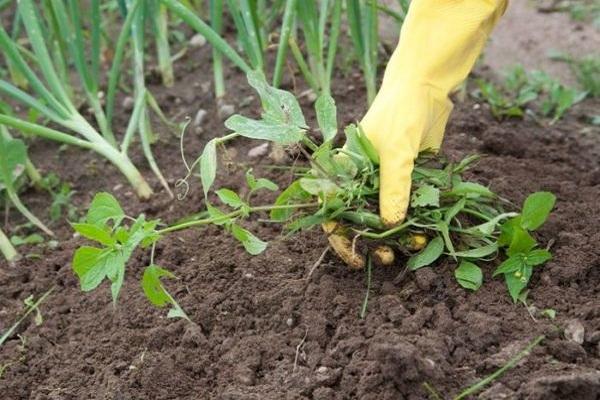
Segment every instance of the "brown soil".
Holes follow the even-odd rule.
[[[517,204],[529,193],[540,189],[553,191],[559,198],[553,215],[538,235],[544,243],[552,243],[553,260],[535,272],[528,301],[538,309],[553,308],[558,318],[533,320],[524,306],[511,304],[502,280],[491,279],[492,264],[486,270],[486,284],[474,295],[457,286],[453,276],[454,263],[446,261],[395,280],[403,265],[374,270],[366,319],[358,318],[366,288],[365,273],[349,271],[331,254],[307,281],[308,271],[327,245],[323,234],[316,229],[287,240],[269,224],[254,220],[247,225],[261,237],[272,241],[267,252],[252,258],[231,238],[216,227],[172,234],[159,242],[155,262],[172,270],[180,279],[167,285],[194,323],[165,319],[166,311],[154,309],[144,297],[138,284],[144,267],[149,261],[149,253],[140,251],[131,259],[118,307],[113,309],[107,284],[88,294],[81,293],[69,262],[76,247],[81,244],[64,221],[54,226],[61,241],[56,251],[40,246],[20,250],[40,256],[28,258],[14,266],[0,265],[0,332],[10,326],[22,309],[22,300],[31,294],[38,296],[52,286],[56,289],[41,308],[45,319],[41,327],[28,320],[21,325],[16,334],[0,348],[0,364],[11,363],[0,380],[1,399],[69,400],[76,399],[427,399],[422,383],[427,382],[447,398],[498,368],[539,334],[547,338],[523,361],[479,397],[489,399],[600,399],[600,246],[600,201],[600,144],[597,133],[585,135],[575,117],[549,128],[526,122],[495,122],[484,107],[468,101],[457,106],[449,127],[444,152],[454,159],[477,151],[487,155],[469,174]],[[139,202],[114,168],[93,154],[70,148],[62,150],[47,142],[37,141],[30,146],[33,159],[45,171],[55,171],[78,191],[73,202],[83,210],[97,190],[114,192],[131,216],[141,212],[171,221],[202,208],[202,197],[197,180],[184,201],[171,200],[161,191],[148,203]],[[208,139],[223,133],[210,90],[203,91],[202,84],[211,81],[208,48],[178,64],[176,86],[170,89],[155,88],[159,101],[171,117],[193,116],[200,106],[208,111],[203,134],[189,130],[185,151],[192,160]],[[334,92],[344,124],[358,119],[364,111],[365,97],[357,75],[337,78]],[[161,127],[158,160],[171,184],[184,175],[177,138]],[[219,185],[240,188],[248,150],[257,143],[239,139],[230,148],[228,166],[220,172]],[[229,100],[245,115],[258,112],[256,99],[241,107],[250,93],[239,73],[230,71],[227,80],[231,93]],[[30,190],[22,198],[43,217],[49,201],[46,195]],[[586,328],[583,345],[564,338],[563,329],[577,319]],[[250,163],[258,172],[285,184],[291,177],[260,168],[271,161],[266,159]],[[8,221],[13,227],[21,220],[12,212]],[[135,164],[144,165],[142,154],[134,154]],[[158,181],[150,179],[158,192]]]

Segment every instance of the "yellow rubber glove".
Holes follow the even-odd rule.
[[[382,85],[373,103],[360,124],[378,152],[380,159],[380,215],[385,225],[395,225],[405,218],[410,197],[411,176],[415,159],[420,151],[428,149],[436,150],[440,148],[446,123],[453,106],[448,95],[466,78],[480,54],[492,29],[507,6],[507,0],[413,0],[402,28],[399,43],[387,66]]]

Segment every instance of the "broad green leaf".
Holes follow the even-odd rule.
[[[339,191],[340,189],[335,183],[328,179],[314,178],[301,178],[299,181],[302,189],[308,193],[315,195],[320,195],[322,194],[326,197],[333,195]]]
[[[501,233],[498,239],[498,246],[508,246],[511,244],[515,229],[521,229],[520,227],[521,223],[521,219],[520,215],[509,219],[503,223],[502,223],[500,227]]]
[[[510,295],[514,303],[516,303],[522,290],[526,287],[528,283],[531,276],[532,270],[531,266],[524,265],[522,269],[513,273],[504,274],[506,284]]]
[[[303,190],[299,180],[296,180],[279,195],[274,204],[276,206],[282,206],[290,204],[303,202],[312,196],[304,190]],[[272,209],[270,213],[271,220],[276,221],[286,221],[295,211],[291,208]]]
[[[157,307],[163,307],[170,304],[172,306],[167,315],[168,318],[183,318],[189,320],[189,318],[179,305],[167,291],[162,284],[161,278],[176,278],[176,276],[169,271],[157,265],[149,265],[144,271],[141,284],[144,292],[148,300]]]
[[[233,208],[238,208],[244,205],[245,203],[235,192],[229,189],[223,188],[216,191],[216,193],[219,198],[223,203],[228,205]]]
[[[455,252],[456,257],[468,258],[472,258],[477,259],[482,258],[494,253],[499,249],[496,243],[485,245],[480,247],[462,251]]]
[[[98,225],[105,225],[109,220],[113,220],[115,226],[119,225],[125,215],[118,201],[111,194],[104,192],[96,194],[89,208],[86,218],[86,222],[89,224]]]
[[[411,207],[426,207],[428,206],[439,207],[440,190],[432,185],[423,185],[414,191],[411,198]]]
[[[235,238],[240,241],[248,253],[252,255],[257,255],[263,252],[267,248],[267,243],[261,240],[252,234],[252,233],[236,224],[233,224],[231,227],[232,233]]]
[[[232,130],[242,136],[253,139],[258,139],[267,140],[284,145],[288,145],[297,143],[302,140],[305,134],[305,130],[294,125],[285,123],[262,120],[256,120],[239,115],[235,115],[230,117],[225,121],[225,125],[228,129]]]
[[[217,166],[216,143],[216,139],[212,139],[205,146],[201,155],[200,162],[200,173],[201,181],[205,197],[207,196],[208,192],[213,184],[216,177]]]
[[[531,266],[535,266],[543,264],[552,258],[552,256],[550,252],[546,250],[540,249],[536,249],[538,250],[533,250],[528,253],[524,256],[524,262]]]
[[[511,243],[507,251],[507,255],[510,256],[520,253],[527,253],[536,246],[537,243],[533,237],[529,233],[529,232],[520,227],[515,227],[513,231]]]
[[[332,140],[337,135],[337,122],[336,107],[334,99],[329,94],[321,94],[315,102],[315,107],[318,124],[322,133],[324,142]]]
[[[463,260],[455,271],[455,277],[460,285],[465,288],[475,291],[481,287],[483,279],[483,275],[481,270],[478,266],[473,263]]]
[[[420,252],[412,256],[408,261],[407,265],[411,270],[415,270],[426,266],[431,264],[435,261],[442,255],[444,248],[444,242],[441,237],[437,236],[429,242],[427,246]]]
[[[510,257],[500,264],[494,272],[492,277],[495,277],[500,274],[512,273],[521,269],[524,265],[523,258],[521,254],[517,254]]]
[[[82,291],[90,291],[99,286],[99,285],[107,275],[110,268],[113,268],[114,264],[119,262],[118,256],[110,249],[102,249],[86,246],[82,246],[75,252],[72,264],[74,270],[80,281]]]
[[[469,198],[486,197],[494,197],[494,193],[484,186],[480,184],[473,182],[460,182],[452,186],[452,190],[448,192],[450,195],[461,196],[465,196]]]
[[[524,229],[531,230],[537,230],[546,220],[555,203],[556,199],[555,195],[549,192],[537,192],[528,196],[523,205],[521,221],[521,225]]]
[[[74,230],[84,237],[91,240],[96,241],[107,246],[110,246],[116,243],[116,239],[112,237],[111,233],[106,226],[102,226],[86,223],[73,223],[72,226]]]
[[[27,159],[26,147],[23,141],[19,139],[6,138],[1,132],[0,134],[0,190],[4,186],[11,187],[14,181],[24,170]]]
[[[306,123],[300,106],[296,98],[292,93],[269,86],[262,72],[258,71],[252,71],[247,74],[248,83],[258,92],[264,110],[263,119],[269,122],[277,122],[283,124],[290,124],[300,128],[306,128]]]

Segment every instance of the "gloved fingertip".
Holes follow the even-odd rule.
[[[406,217],[408,205],[408,199],[404,196],[395,196],[391,197],[387,196],[382,196],[380,203],[380,214],[383,224],[387,227],[392,227],[402,222]]]

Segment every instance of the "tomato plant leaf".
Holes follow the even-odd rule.
[[[111,194],[104,192],[100,192],[95,195],[85,219],[88,224],[97,225],[104,225],[111,219],[116,227],[119,225],[125,215],[118,201]]]
[[[315,108],[318,124],[322,133],[324,142],[327,142],[333,139],[337,133],[337,118],[335,100],[328,94],[323,93],[319,96],[315,103]]]
[[[471,262],[463,260],[457,269],[455,269],[454,273],[458,283],[463,287],[475,291],[481,287],[483,279],[483,274],[480,268],[475,264]]]
[[[536,230],[545,222],[554,206],[556,199],[555,195],[549,192],[537,192],[528,196],[523,205],[521,221],[521,227],[528,230]]]
[[[72,226],[74,230],[84,237],[91,240],[96,241],[107,246],[111,246],[116,243],[116,239],[112,237],[111,233],[108,228],[104,226],[91,224],[87,223],[73,223]]]
[[[422,251],[410,257],[408,261],[407,265],[411,270],[415,270],[426,266],[431,264],[435,261],[442,255],[444,248],[444,242],[442,238],[437,236],[433,239],[432,239]]]

